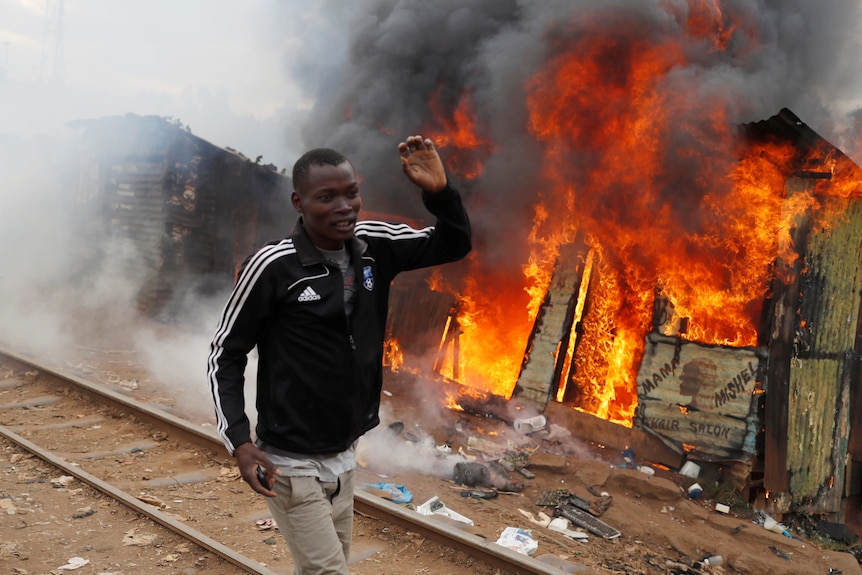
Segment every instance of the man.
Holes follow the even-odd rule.
[[[382,361],[390,282],[399,272],[459,260],[471,250],[471,229],[459,195],[450,185],[432,140],[411,136],[397,146],[404,174],[422,190],[422,202],[437,219],[436,226],[418,230],[405,225],[356,220],[362,204],[356,174],[351,162],[334,150],[318,149],[306,153],[294,164],[292,203],[301,216],[292,233],[283,240],[267,245],[245,261],[211,344],[208,374],[220,435],[236,461],[244,480],[257,492],[267,497],[267,504],[290,549],[297,575],[346,574],[352,532],[354,455],[357,439],[380,423],[378,413],[382,383]],[[243,375],[249,351],[258,346],[256,442],[252,442],[243,396]]]

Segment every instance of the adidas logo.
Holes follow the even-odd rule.
[[[300,302],[304,302],[320,300],[321,296],[309,286],[299,295],[298,300]]]

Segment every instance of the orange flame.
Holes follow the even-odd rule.
[[[453,147],[447,162],[448,167],[465,179],[472,180],[478,177],[483,171],[482,158],[486,157],[495,148],[491,140],[480,136],[476,130],[476,117],[471,103],[472,95],[468,92],[461,97],[451,117],[445,113],[442,102],[443,90],[442,85],[431,98],[430,107],[437,120],[438,124],[443,127],[439,130],[426,130],[439,148]]]
[[[393,338],[389,338],[384,342],[383,365],[394,372],[398,372],[404,365],[404,360],[403,353],[397,340]]]
[[[580,233],[586,243],[584,272],[575,315],[578,333],[563,350],[562,379],[555,398],[609,420],[630,425],[637,403],[636,374],[643,354],[645,336],[654,329],[689,340],[732,346],[757,346],[761,309],[776,262],[788,267],[799,257],[791,237],[801,215],[813,217],[815,226],[832,226],[845,198],[862,196],[858,169],[849,177],[834,168],[841,162],[818,150],[808,159],[788,143],[743,141],[733,121],[740,113],[720,85],[696,98],[675,83],[699,46],[711,52],[726,52],[732,38],[754,50],[758,38],[742,18],[733,21],[714,0],[689,0],[687,6],[668,2],[664,7],[683,31],[678,37],[657,38],[642,34],[636,22],[603,22],[600,11],[571,24],[580,32],[552,41],[549,59],[525,85],[529,132],[543,148],[542,174],[528,243],[529,256],[517,281],[493,264],[474,259],[459,304],[460,352],[457,369],[449,359],[440,372],[473,387],[510,398],[524,360],[530,332],[547,293],[561,249]],[[472,158],[488,156],[495,147],[479,136],[468,92],[460,100],[438,141]],[[785,183],[794,171],[811,163],[835,176],[802,193],[786,194]],[[667,300],[670,315],[660,327],[653,324],[656,294]],[[457,163],[454,170],[471,179],[481,173],[481,165]],[[438,91],[432,107],[441,116]]]

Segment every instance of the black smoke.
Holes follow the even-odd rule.
[[[550,143],[539,143],[529,127],[526,86],[543,64],[569,51],[583,50],[585,37],[616,39],[635,37],[652,46],[679,38],[687,61],[669,70],[656,89],[686,97],[675,124],[666,132],[665,175],[657,178],[659,201],[668,201],[681,190],[692,190],[692,196],[679,198],[682,212],[690,212],[700,205],[698,178],[702,167],[689,159],[709,153],[715,130],[723,128],[702,120],[709,108],[723,106],[727,125],[766,119],[787,106],[825,137],[840,140],[841,119],[837,111],[862,93],[857,67],[861,13],[858,1],[842,0],[825,3],[809,0],[598,0],[541,2],[506,0],[455,1],[369,0],[356,3],[346,29],[327,33],[347,35],[346,59],[311,93],[315,104],[301,134],[306,147],[329,145],[351,156],[362,174],[367,208],[421,217],[423,213],[401,177],[394,149],[400,139],[419,130],[441,130],[437,110],[451,117],[464,94],[469,93],[478,132],[496,144],[481,156],[485,171],[474,181],[458,181],[469,197],[478,235],[489,259],[508,259],[517,246],[501,240],[530,225],[531,208],[546,184],[541,155]],[[597,109],[572,107],[568,112],[571,122],[598,134],[624,103],[596,101]],[[602,151],[579,146],[579,142],[559,141],[572,158],[570,177],[574,183]],[[625,222],[627,203],[610,197],[596,203],[609,211],[607,217]],[[608,76],[626,74],[624,53],[605,53]],[[293,68],[309,70],[320,52],[292,59]],[[714,35],[691,33],[695,27],[714,31]],[[679,153],[692,147],[703,149],[701,154]],[[685,224],[697,231],[696,217]]]

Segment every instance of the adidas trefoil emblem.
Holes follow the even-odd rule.
[[[314,290],[308,285],[299,296],[298,299],[299,302],[306,302],[320,300],[321,296]]]

